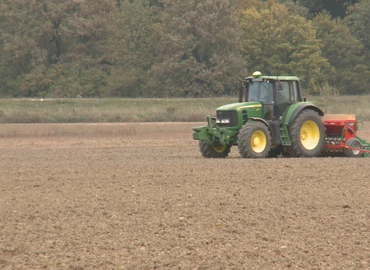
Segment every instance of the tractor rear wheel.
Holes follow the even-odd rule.
[[[312,110],[304,110],[300,112],[289,127],[290,139],[291,140],[290,155],[293,157],[316,157],[320,155],[324,145],[326,136],[324,124],[321,118],[318,113]]]
[[[208,158],[223,158],[227,157],[230,151],[231,146],[225,145],[215,145],[209,144],[203,141],[199,141],[199,148],[201,153],[203,157]]]
[[[346,157],[359,157],[363,156],[360,149],[362,148],[361,142],[356,138],[351,138],[347,140],[346,145],[350,148],[345,148],[344,151],[344,153]]]
[[[264,123],[260,122],[248,122],[240,129],[238,137],[238,147],[241,157],[246,158],[265,158],[268,154],[270,150],[271,144],[271,136],[270,132],[268,128]]]

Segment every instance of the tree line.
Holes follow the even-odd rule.
[[[4,0],[0,0],[0,97],[200,97],[236,94],[240,79],[256,70],[269,75],[295,75],[301,78],[305,93],[318,95],[345,94],[370,94],[370,0],[294,0],[186,0]]]

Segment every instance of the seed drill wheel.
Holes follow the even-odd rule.
[[[325,142],[325,129],[324,124],[321,118],[318,113],[312,110],[304,110],[300,112],[289,127],[289,130],[291,142],[290,154],[294,157],[315,157],[319,156],[322,150],[323,146]]]
[[[350,147],[349,148],[345,148],[344,151],[345,156],[350,157],[359,157],[363,156],[360,149],[362,148],[361,142],[356,138],[350,138],[348,141],[347,139],[346,146]]]
[[[227,157],[230,151],[231,146],[225,145],[212,145],[207,143],[203,141],[199,141],[199,148],[201,153],[203,157],[208,158],[223,158]]]
[[[271,136],[270,132],[265,124],[261,122],[248,122],[241,128],[238,137],[238,147],[241,157],[246,158],[265,158],[268,154],[270,150],[271,142]]]

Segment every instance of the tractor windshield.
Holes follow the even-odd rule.
[[[248,84],[248,94],[247,101],[258,101],[266,104],[267,103],[271,103],[273,100],[273,84],[267,81],[253,81]]]

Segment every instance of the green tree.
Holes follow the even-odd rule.
[[[317,38],[321,40],[323,56],[328,59],[329,63],[334,67],[334,72],[329,76],[328,81],[329,84],[337,89],[339,93],[348,94],[362,94],[369,91],[368,86],[370,82],[370,77],[369,68],[365,65],[364,51],[361,42],[354,37],[348,27],[345,25],[341,19],[331,19],[330,15],[326,14],[320,14],[314,18],[313,25],[317,31]]]
[[[328,79],[322,74],[327,74],[331,70],[330,65],[326,59],[322,56],[319,40],[315,38],[316,32],[310,21],[306,21],[303,17],[290,13],[285,5],[275,3],[270,3],[264,7],[259,7],[259,9],[252,7],[245,10],[242,15],[242,23],[244,39],[244,53],[249,73],[259,69],[262,73],[274,75],[296,75],[300,77],[304,87],[309,88],[308,92],[312,94],[319,94],[321,84]]]
[[[293,0],[293,2],[297,3],[309,9],[309,12],[314,15],[316,15],[320,13],[325,11],[329,13],[332,17],[337,18],[341,18],[345,17],[346,13],[348,7],[353,4],[358,2],[358,0],[324,0],[326,1],[318,0]]]
[[[101,87],[106,84],[104,77],[105,56],[106,48],[105,39],[109,34],[108,27],[112,22],[112,16],[117,9],[115,1],[111,0],[99,1],[91,1],[88,6],[82,1],[55,0],[45,1],[32,0],[28,1],[18,0],[3,0],[2,5],[2,11],[7,27],[1,29],[2,47],[3,52],[0,57],[1,69],[0,74],[7,74],[7,82],[1,84],[2,87],[9,87],[8,82],[9,78],[17,83],[13,87],[12,96],[73,96],[80,94],[87,96],[99,96]],[[74,83],[75,87],[68,85],[70,91],[58,91],[68,86],[59,83],[69,81],[65,78],[73,76],[76,69],[80,79]],[[92,85],[86,77],[90,77],[99,85]]]
[[[311,19],[314,17],[312,13],[310,13],[309,8],[306,7],[301,5],[295,1],[289,0],[280,0],[277,2],[282,3],[286,6],[287,10],[288,8],[289,13],[298,15],[306,19]]]
[[[346,24],[348,25],[352,32],[354,36],[361,41],[365,49],[367,56],[367,60],[369,64],[370,60],[370,15],[369,17],[370,11],[370,0],[360,0],[358,3],[350,7],[348,16],[345,19]]]
[[[161,16],[161,9],[158,9],[158,5],[151,5],[151,1],[143,0],[138,0],[131,3],[127,1],[121,4],[121,12],[112,32],[112,34],[107,41],[110,45],[110,58],[109,60],[112,64],[109,74],[108,81],[108,88],[111,94],[115,96],[137,97],[138,96],[149,96],[150,94],[147,89],[148,73],[154,64],[160,61],[161,57],[160,48],[161,46],[159,42],[163,34]]]
[[[195,96],[224,95],[233,92],[237,87],[238,76],[243,64],[241,52],[240,30],[235,6],[226,0],[218,0],[202,1],[192,0],[186,1],[177,0],[168,2],[163,19],[163,33],[158,52],[161,57],[161,62],[154,65],[151,70],[148,86],[156,96]]]

